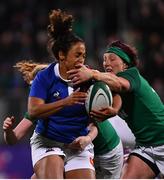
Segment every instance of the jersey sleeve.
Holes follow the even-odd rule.
[[[140,75],[138,70],[136,69],[138,68],[132,67],[134,68],[130,68],[123,72],[118,73],[117,76],[127,79],[130,83],[130,90],[132,91],[138,89],[140,86],[140,81],[141,83],[140,79]]]
[[[24,118],[30,121],[34,124],[36,124],[36,119],[35,118],[31,118],[28,112],[27,111],[24,115]]]
[[[29,97],[35,97],[40,98],[44,100],[47,98],[47,94],[48,80],[46,77],[46,75],[44,71],[42,71],[38,73],[35,78],[33,82],[32,83],[30,90]]]

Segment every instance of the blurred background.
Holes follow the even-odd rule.
[[[102,71],[102,55],[107,44],[116,39],[120,39],[135,46],[139,50],[140,68],[141,73],[149,82],[158,93],[164,102],[164,14],[164,0],[102,0],[87,1],[81,0],[1,0],[0,3],[0,129],[0,178],[31,178],[32,170],[29,141],[30,133],[26,138],[16,145],[12,146],[5,145],[3,138],[3,134],[2,125],[5,117],[14,115],[16,119],[15,125],[21,120],[27,108],[28,86],[23,80],[20,73],[16,71],[13,67],[15,63],[21,60],[25,60],[33,59],[39,62],[52,62],[53,60],[49,55],[47,51],[47,36],[48,14],[50,10],[59,8],[73,14],[75,18],[74,29],[77,34],[85,40],[87,48],[87,64]]]

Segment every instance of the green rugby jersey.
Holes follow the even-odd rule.
[[[123,72],[118,73],[117,75],[126,79],[130,82],[130,92],[121,93],[122,101],[123,101],[122,108],[120,115],[123,119],[125,119],[128,125],[134,134],[136,138],[136,141],[137,145],[150,146],[156,146],[164,144],[164,106],[160,98],[153,88],[149,85],[149,84],[140,74],[136,67],[133,67]]]
[[[113,149],[119,144],[120,140],[120,139],[115,130],[111,124],[108,120],[103,121],[105,122],[97,122],[98,131],[98,135],[97,136],[93,142],[94,146],[94,151],[95,155],[99,155],[104,154],[112,150]]]

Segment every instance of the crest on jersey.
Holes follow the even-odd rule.
[[[54,92],[53,96],[57,99],[61,98],[60,97],[60,93],[57,91],[55,92]]]

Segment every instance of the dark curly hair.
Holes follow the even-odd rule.
[[[57,10],[52,10],[49,15],[50,24],[49,24],[47,29],[48,29],[49,42],[48,46],[49,52],[50,50],[58,61],[59,57],[59,51],[61,51],[66,55],[71,47],[73,45],[79,42],[85,43],[84,42],[80,37],[79,37],[74,34],[72,30],[72,24],[74,20],[72,15],[68,14],[65,12],[59,9]]]

